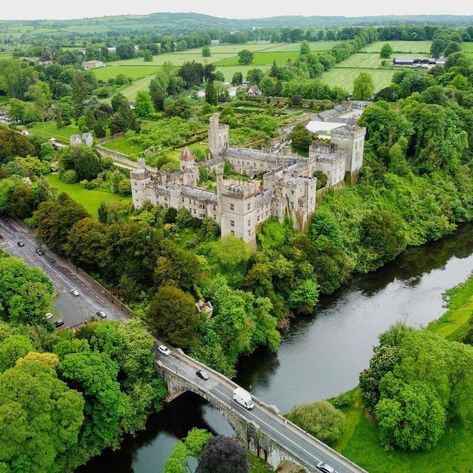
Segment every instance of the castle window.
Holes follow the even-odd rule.
[[[234,220],[232,220],[231,219],[230,224],[233,228],[235,225],[235,224]]]
[[[231,235],[235,235],[235,234],[234,230],[231,230],[230,234],[231,232]]]
[[[294,195],[294,190],[291,190],[291,194]]]
[[[216,207],[217,206],[213,205],[213,210],[216,211]]]
[[[248,226],[251,226],[251,220],[248,220]]]
[[[234,204],[230,204],[230,210],[232,210],[233,212],[234,208]]]
[[[247,209],[250,210],[251,205],[249,202],[247,205]]]
[[[185,201],[184,197],[182,197],[182,203],[186,202]]]

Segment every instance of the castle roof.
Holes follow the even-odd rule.
[[[183,151],[180,157],[180,161],[193,162],[195,161],[195,157],[192,154],[187,146],[186,146]]]

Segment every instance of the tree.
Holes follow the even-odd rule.
[[[0,373],[15,366],[16,361],[20,358],[26,356],[31,351],[33,351],[33,346],[31,342],[27,337],[20,335],[12,335],[3,339],[0,345]]]
[[[1,318],[15,323],[32,324],[44,324],[44,314],[50,311],[52,306],[54,290],[51,282],[43,272],[38,268],[30,268],[21,260],[10,256],[3,252],[0,255],[0,314]]]
[[[292,131],[290,135],[292,142],[293,147],[298,150],[307,152],[314,139],[314,134],[310,132],[304,125],[296,125]]]
[[[205,91],[205,98],[206,102],[212,105],[217,105],[218,103],[218,99],[217,92],[215,88],[214,82],[208,82]]]
[[[36,360],[26,360],[0,374],[0,439],[0,457],[3,463],[7,465],[8,471],[25,471],[36,473],[71,469],[67,459],[70,449],[76,449],[79,433],[84,421],[84,400],[81,394],[73,389],[69,389],[66,383],[57,378],[56,368],[58,363],[57,356],[52,364],[42,361],[39,356]]]
[[[445,420],[446,416],[445,411],[431,387],[421,382],[415,382],[407,384],[395,378],[390,372],[383,380],[382,399],[376,406],[375,413],[378,424],[379,435],[382,445],[389,448],[396,446],[406,450],[429,450],[436,445],[444,431]]]
[[[32,99],[35,106],[41,116],[43,123],[45,118],[50,112],[51,99],[52,97],[50,89],[48,83],[42,81],[38,81],[33,85],[31,85],[28,89],[27,95]]]
[[[179,98],[166,103],[164,108],[165,114],[172,117],[172,116],[179,117],[185,119],[189,119],[192,113],[191,107],[187,100],[183,98]]]
[[[233,74],[232,79],[231,81],[232,85],[237,86],[242,84],[243,80],[243,76],[241,72],[239,71],[238,71]]]
[[[332,404],[327,401],[319,401],[309,404],[304,404],[296,406],[291,410],[287,417],[302,428],[316,437],[325,443],[332,445],[340,438],[343,433],[345,418],[344,414],[335,408]]]
[[[34,147],[28,139],[5,125],[0,125],[0,165],[17,156],[26,156],[34,154]]]
[[[196,329],[199,322],[199,318],[196,312],[193,298],[185,293],[180,289],[173,287],[165,286],[160,288],[152,300],[148,310],[148,316],[152,321],[153,325],[157,332],[158,336],[162,337],[170,343],[174,345],[186,348],[190,347],[195,343]]]
[[[304,41],[301,43],[300,50],[300,55],[306,55],[310,54],[310,45],[308,41]]]
[[[390,58],[394,51],[393,50],[393,49],[389,43],[387,43],[383,45],[380,52],[380,57],[384,59],[386,59]]]
[[[248,65],[252,63],[254,56],[253,52],[248,50],[243,50],[238,53],[239,61],[239,63],[243,65]]]
[[[209,46],[204,46],[202,49],[202,56],[205,57],[210,57],[211,55],[211,50]]]
[[[153,55],[151,51],[147,49],[143,51],[143,58],[144,62],[152,62],[153,60]]]
[[[269,96],[274,95],[276,91],[276,80],[267,75],[264,75],[259,84],[259,86],[264,95]]]
[[[249,473],[249,467],[246,453],[236,440],[231,438],[219,435],[212,438],[208,443],[205,449],[200,456],[197,468],[195,473]]]
[[[355,79],[353,85],[353,98],[357,100],[366,100],[370,99],[373,94],[375,89],[371,74],[365,72],[361,72]]]
[[[90,180],[95,179],[102,170],[101,161],[95,153],[94,150],[86,145],[75,145],[64,149],[61,155],[61,164],[65,170],[75,170],[78,180]]]
[[[250,85],[257,84],[259,84],[264,75],[263,71],[260,69],[254,68],[256,69],[250,69],[247,73],[247,80]]]
[[[60,254],[64,254],[65,248],[69,233],[74,224],[82,219],[90,216],[82,206],[70,198],[68,194],[63,193],[58,196],[57,201],[49,202],[42,202],[32,217],[32,223],[37,228],[38,236],[44,242],[54,251]]]
[[[153,112],[153,103],[150,95],[148,91],[139,91],[136,96],[135,111],[138,117],[143,118],[147,117],[151,113]]]

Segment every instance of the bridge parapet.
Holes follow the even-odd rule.
[[[190,378],[184,373],[178,370],[174,370],[158,360],[157,365],[165,381],[171,396],[187,391],[195,393],[210,403],[218,410],[234,429],[237,439],[242,446],[264,460],[275,469],[279,467],[282,462],[289,461],[299,466],[309,473],[317,473],[313,457],[310,461],[300,457],[296,452],[298,445],[292,441],[281,441],[285,432],[290,432],[294,433],[315,449],[324,451],[346,466],[347,471],[358,473],[366,473],[364,470],[280,415],[278,409],[265,403],[256,397],[252,396],[257,407],[271,417],[276,423],[277,431],[284,434],[275,437],[261,427],[256,421],[248,419],[232,407],[232,402],[228,403],[218,397],[194,378]],[[178,350],[175,355],[195,370],[202,369],[212,374],[219,383],[229,388],[233,391],[238,385],[221,374],[202,364]]]

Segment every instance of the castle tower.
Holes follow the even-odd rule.
[[[150,171],[146,167],[144,158],[138,158],[136,169],[132,170],[130,174],[130,179],[131,183],[133,204],[135,208],[140,208],[146,200],[154,203],[155,199],[151,191],[151,175]]]
[[[362,128],[357,126],[348,126],[348,125],[336,129],[331,132],[331,142],[336,145],[338,150],[345,155],[346,162],[345,171],[347,180],[351,182],[355,182],[359,171],[363,165],[364,145],[364,140],[366,132],[366,128]]]
[[[195,158],[192,154],[187,146],[186,146],[183,151],[181,155],[179,160],[180,164],[180,169],[182,170],[194,167],[195,162]]]
[[[221,235],[234,235],[242,239],[254,247],[256,247],[256,228],[257,222],[256,215],[255,198],[260,193],[259,185],[253,182],[234,180],[224,180],[217,175],[217,198],[219,203]]]
[[[218,113],[211,116],[209,120],[208,137],[208,145],[210,153],[213,158],[217,157],[228,148],[229,144],[229,125],[219,124],[219,115]]]

